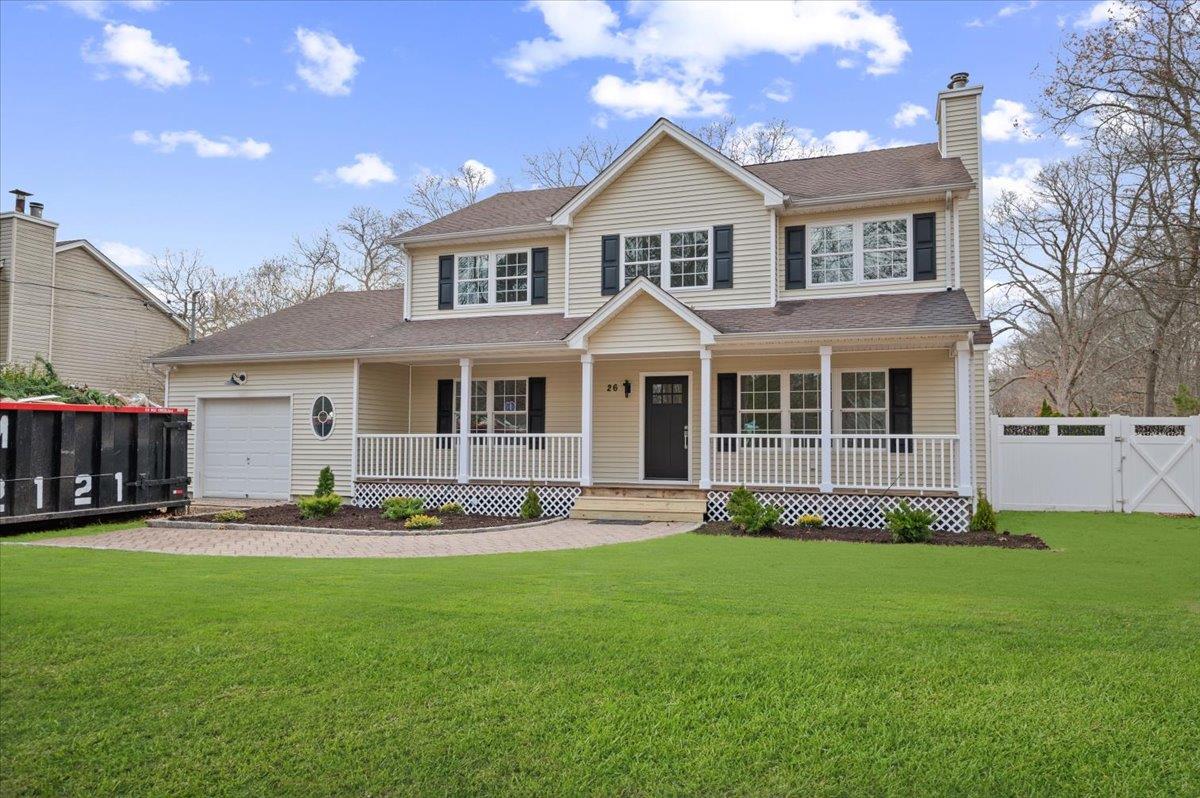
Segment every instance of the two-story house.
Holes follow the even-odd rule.
[[[514,513],[528,484],[537,484],[547,510],[591,518],[720,515],[727,491],[744,484],[784,506],[788,516],[815,510],[832,523],[879,523],[880,509],[901,494],[937,511],[941,528],[962,528],[974,494],[986,485],[988,324],[982,320],[980,88],[959,73],[937,97],[937,143],[744,166],[736,164],[665,118],[659,120],[586,186],[499,193],[397,237],[412,261],[407,290],[340,293],[315,300],[160,355],[155,361],[171,367],[168,402],[195,410],[194,489],[198,496],[281,497],[311,491],[321,466],[332,465],[342,490],[366,506],[394,494],[458,500],[484,511]]]

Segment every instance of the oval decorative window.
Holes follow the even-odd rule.
[[[334,408],[330,399],[325,396],[318,396],[314,402],[312,409],[312,425],[314,433],[318,438],[327,438],[334,429]]]

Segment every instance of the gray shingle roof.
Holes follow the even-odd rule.
[[[943,158],[936,142],[856,153],[749,165],[747,170],[786,194],[790,201],[796,202],[880,192],[914,190],[972,183],[972,179],[959,158]],[[462,233],[541,224],[585,187],[569,187],[499,193],[402,234],[401,239],[420,236]]]
[[[402,321],[403,290],[389,290],[333,293],[252,321],[158,355],[155,359],[259,357],[345,352],[348,356],[367,351],[398,351],[445,346],[509,345],[561,342],[585,320],[554,313]],[[933,326],[974,326],[979,324],[963,290],[785,301],[772,308],[696,311],[721,333],[814,333],[851,330],[919,328]]]

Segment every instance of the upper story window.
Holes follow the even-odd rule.
[[[809,225],[808,237],[809,282],[812,286],[909,279],[911,275],[912,252],[908,217]]]
[[[490,253],[459,254],[455,256],[455,303],[457,307],[495,304],[520,304],[529,302],[529,284],[530,250],[515,250]]]
[[[624,285],[642,275],[660,286],[671,289],[706,288],[711,287],[711,228],[694,230],[666,231],[659,233],[630,234],[622,236],[622,266]]]

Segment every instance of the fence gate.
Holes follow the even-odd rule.
[[[1100,510],[1200,514],[1200,416],[1181,418],[1151,418],[1114,416],[1089,418],[993,418],[991,434],[991,474],[993,501],[999,509],[1062,510]]]

